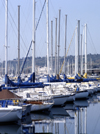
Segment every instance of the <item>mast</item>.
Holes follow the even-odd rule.
[[[73,58],[72,60],[72,76],[73,74],[73,67],[74,69],[73,65],[74,67]]]
[[[69,63],[69,58],[68,60],[68,76],[70,74],[70,70]]]
[[[60,46],[60,20],[61,10],[59,10],[59,18],[58,31],[58,53],[57,66],[57,73],[59,76],[59,58]]]
[[[80,73],[80,20],[78,20],[78,73]]]
[[[91,72],[91,76],[92,74],[92,57],[90,60],[90,65],[91,67],[90,66]]]
[[[85,24],[85,73],[87,77],[87,24]]]
[[[7,66],[8,56],[8,0],[5,0],[5,75],[9,74],[8,73],[7,67],[8,65]]]
[[[75,34],[75,76],[78,72],[78,44],[77,39],[78,41],[77,35],[78,31],[77,33],[77,27],[76,25]]]
[[[18,75],[19,77],[20,69],[20,6],[18,6]]]
[[[57,75],[57,18],[55,18],[55,75]]]
[[[51,74],[53,74],[53,21],[51,21]]]
[[[83,62],[82,64],[83,60],[82,59],[83,59],[83,55],[82,51],[83,53],[82,48],[83,48],[82,45],[82,35],[81,33],[81,75],[83,75],[83,67],[82,69],[83,65]]]
[[[34,72],[35,74],[35,0],[33,0],[33,24],[32,37],[32,74]]]
[[[47,74],[49,74],[49,0],[46,0],[47,8]]]
[[[65,61],[66,57],[66,42],[67,38],[66,40],[67,36],[66,38],[67,32],[67,15],[65,15],[65,50],[64,63],[64,74],[66,74],[66,69],[65,71],[66,63],[66,59]]]
[[[83,52],[84,40],[84,30],[83,28],[83,32],[82,43],[82,59],[81,63],[82,61],[81,68],[81,75],[83,75]]]

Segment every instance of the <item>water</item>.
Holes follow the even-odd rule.
[[[82,134],[99,134],[100,132],[100,93],[94,95],[87,100],[83,100],[75,101],[74,104],[66,104],[66,106],[62,107],[55,107],[50,110],[50,112],[46,111],[37,113],[33,113],[24,118],[23,119],[21,123],[17,124],[5,124],[0,125],[0,134],[35,134],[39,133],[44,134]]]

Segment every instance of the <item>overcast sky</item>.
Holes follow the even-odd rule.
[[[53,51],[53,55],[55,55],[55,18],[58,18],[59,9],[61,10],[61,14],[60,41],[60,55],[63,56],[64,54],[64,42],[65,22],[65,16],[67,13],[67,49],[68,47],[70,42],[74,31],[77,24],[77,20],[80,20],[80,31],[81,35],[83,32],[84,24],[87,23],[87,28],[88,26],[87,33],[87,52],[89,53],[96,54],[100,54],[100,4],[100,0],[49,0],[49,47],[51,41],[50,36],[51,36],[50,32],[51,26],[51,21],[53,21],[53,34],[54,32],[53,39],[53,43],[54,47]],[[21,53],[21,57],[25,57],[32,39],[32,20],[33,4],[33,0],[8,0],[8,43],[9,47],[8,52],[8,59],[12,59],[17,58],[18,48],[18,19],[18,5],[20,5],[20,30],[21,38],[20,36]],[[38,56],[43,57],[41,56],[46,56],[47,51],[46,42],[46,5],[45,5],[36,33],[36,57]],[[0,61],[4,60],[5,54],[4,46],[5,42],[5,0],[0,0]],[[44,2],[44,0],[36,0],[36,14],[35,19],[37,24],[39,18]],[[74,37],[69,51],[69,55],[73,54],[74,56],[75,50],[75,40]],[[31,56],[31,50],[29,55]],[[51,53],[50,50],[49,53]]]

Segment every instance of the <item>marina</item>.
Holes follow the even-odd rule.
[[[75,23],[74,29],[72,28],[71,32],[72,36],[69,36],[70,32],[69,27],[70,29],[69,19],[68,15],[63,12],[63,7],[58,10],[57,17],[55,14],[53,5],[56,1],[43,0],[45,1],[38,0],[24,1],[24,3],[21,1],[14,3],[10,0],[1,1],[0,6],[5,8],[1,11],[5,13],[5,19],[2,21],[5,21],[5,27],[3,31],[5,30],[4,37],[0,38],[0,45],[2,39],[6,39],[3,42],[5,50],[2,51],[5,56],[0,55],[0,134],[5,134],[3,133],[12,134],[93,134],[99,134],[100,130],[99,124],[100,122],[100,111],[99,113],[100,105],[100,71],[99,73],[100,59],[99,55],[96,51],[93,55],[90,49],[91,46],[90,39],[93,44],[92,38],[88,39],[90,35],[89,28],[90,23],[83,18],[85,22],[83,25],[82,19],[77,19],[73,24]],[[12,18],[17,3],[18,8],[17,11],[17,19],[15,13]],[[17,40],[12,32],[17,31]],[[62,3],[58,2],[59,6],[66,3],[66,1]],[[16,46],[17,41],[17,50],[11,46]],[[22,18],[22,12],[24,6],[24,13]],[[64,26],[64,31],[63,33],[62,26]],[[13,11],[12,11],[11,5],[13,5]],[[23,24],[24,25],[24,29],[22,33]],[[23,38],[26,33],[27,35],[25,38]],[[47,15],[43,18],[43,14]],[[16,18],[18,23],[16,26]],[[11,48],[9,51],[9,44]],[[27,37],[28,42],[26,41],[26,37]],[[27,19],[25,21],[25,15]],[[51,27],[50,24],[50,19],[51,21]],[[65,12],[68,10],[66,8]],[[91,30],[93,27],[91,25]],[[24,52],[25,46],[26,50]],[[24,47],[22,48],[23,43]]]
[[[57,133],[59,134],[64,133],[62,134],[69,133],[77,134],[84,133],[97,133],[100,131],[99,124],[99,118],[100,116],[99,111],[100,105],[100,101],[99,96],[100,98],[100,93],[97,93],[97,94],[90,97],[88,99],[75,101],[72,103],[68,103],[63,107],[51,107],[49,111],[45,110],[36,112],[31,112],[26,115],[22,116],[21,120],[18,122],[14,121],[12,122],[7,121],[9,122],[7,123],[4,119],[1,125],[1,122],[0,123],[0,133],[14,133],[18,134],[25,133],[30,134],[45,133],[52,134]],[[1,108],[0,110],[0,115],[1,113]],[[0,118],[0,122],[1,120],[1,116]],[[5,121],[5,124],[3,124],[4,122]],[[92,109],[92,113],[91,111]],[[96,115],[95,113],[96,111]],[[91,127],[91,129],[89,128]],[[12,117],[13,119],[13,116]],[[91,126],[90,125],[91,123]]]

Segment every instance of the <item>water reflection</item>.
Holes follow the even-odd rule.
[[[7,134],[35,134],[39,133],[48,134],[85,134],[89,133],[94,134],[99,134],[100,128],[99,126],[100,122],[100,111],[99,113],[100,107],[100,93],[92,96],[90,96],[88,100],[78,100],[73,102],[75,103],[69,103],[67,104],[63,107],[52,107],[50,111],[50,112],[45,111],[43,112],[32,113],[29,115],[25,116],[22,120],[21,124],[19,125],[7,124],[9,125],[0,125],[0,133],[2,134],[6,133]]]
[[[6,125],[0,125],[0,134],[21,134],[22,130],[22,127],[19,125],[11,125],[13,124],[9,125],[8,124]]]

